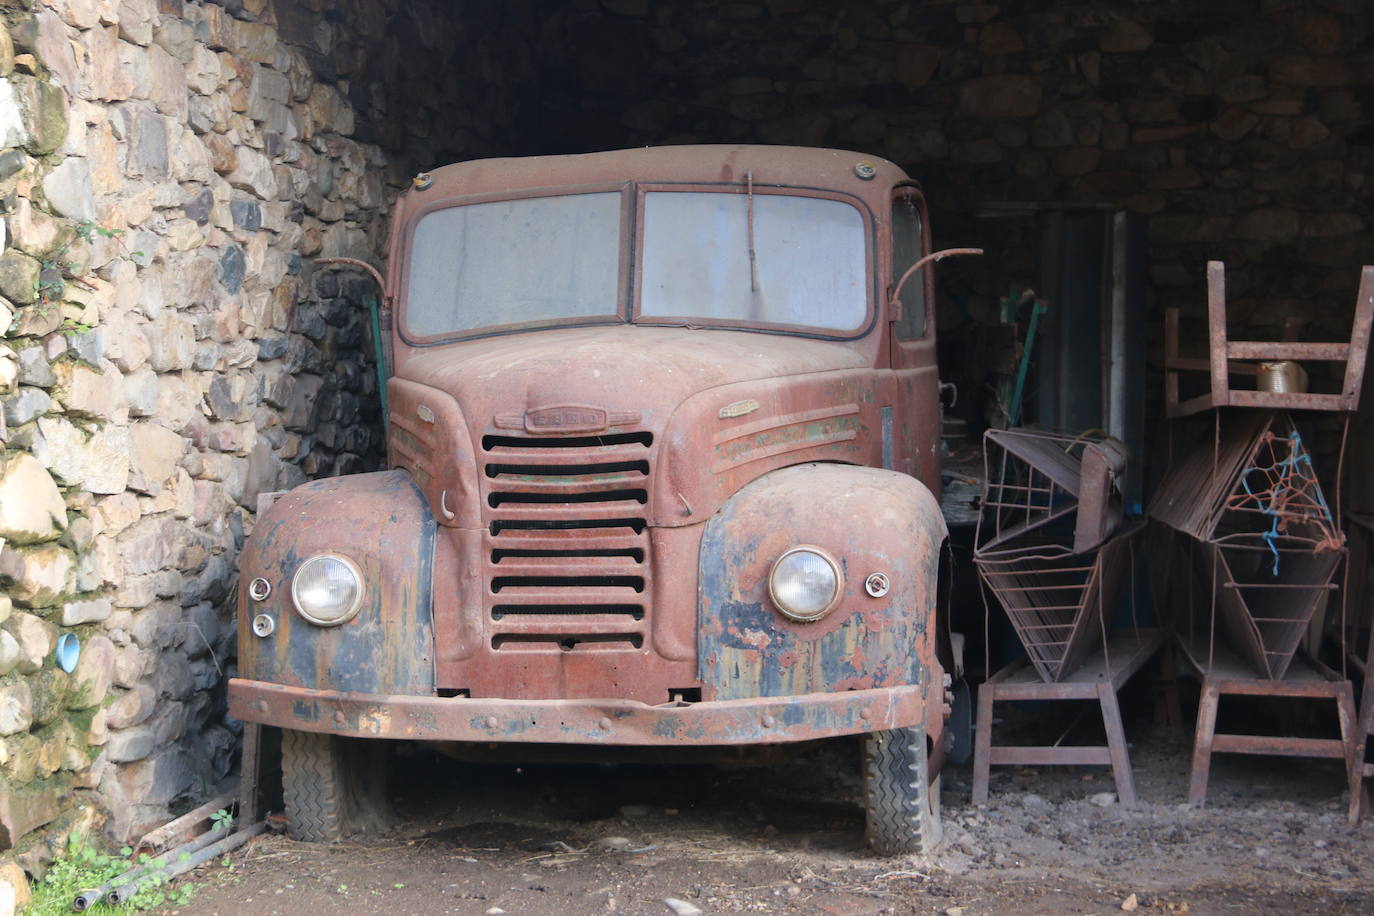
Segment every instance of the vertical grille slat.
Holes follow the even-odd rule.
[[[650,448],[654,437],[646,431],[596,436],[539,436],[488,435],[483,437],[483,494],[487,521],[485,578],[490,646],[496,652],[622,651],[641,647],[648,630],[650,575],[647,505],[651,475]]]

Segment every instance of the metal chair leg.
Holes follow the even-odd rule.
[[[1189,802],[1193,807],[1202,807],[1205,803],[1219,698],[1219,693],[1209,678],[1205,677],[1198,711],[1191,771]]]

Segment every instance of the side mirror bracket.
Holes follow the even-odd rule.
[[[985,250],[978,248],[951,248],[933,252],[922,257],[909,267],[893,286],[889,295],[889,320],[894,322],[900,320],[902,309],[900,295],[904,286],[909,279],[927,265],[948,257],[959,256],[978,256],[983,254]]]

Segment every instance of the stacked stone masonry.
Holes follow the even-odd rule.
[[[843,146],[890,157],[926,183],[941,245],[985,240],[972,212],[987,201],[1101,201],[1151,214],[1152,306],[1179,305],[1200,317],[1203,261],[1225,258],[1237,324],[1272,331],[1293,310],[1316,317],[1315,337],[1345,331],[1357,268],[1369,259],[1374,137],[1374,50],[1365,0],[1216,0],[1212,2],[805,0],[472,0],[459,5],[433,0],[18,0],[0,5],[0,757],[0,871],[16,862],[36,873],[65,834],[79,828],[123,838],[150,826],[227,774],[237,736],[222,714],[222,682],[234,665],[230,594],[236,557],[260,493],[377,465],[382,446],[362,278],[314,269],[315,256],[345,255],[383,262],[388,203],[416,170],[465,157],[582,151],[653,143],[738,141]],[[969,281],[990,296],[1033,273],[1035,242],[1010,234]],[[80,639],[81,660],[70,674],[56,666],[53,646],[64,633]]]
[[[349,139],[353,114],[340,82],[318,82],[304,51],[283,44],[263,2],[219,5],[145,0],[63,0],[8,14],[0,43],[0,188],[6,233],[0,267],[0,656],[0,844],[31,872],[40,871],[53,843],[74,828],[127,837],[166,819],[171,805],[205,793],[229,772],[236,737],[223,719],[222,682],[234,659],[228,601],[235,560],[259,492],[292,487],[313,475],[354,471],[375,457],[375,378],[358,362],[364,323],[332,276],[307,298],[308,259],[321,254],[373,257],[385,228],[380,150]],[[52,649],[61,633],[80,639],[80,661],[70,675],[57,666]]]
[[[985,277],[989,320],[1009,281],[1034,282],[1035,242],[973,215],[982,204],[1012,201],[1102,202],[1150,215],[1153,304],[1185,308],[1186,330],[1206,333],[1201,322],[1205,260],[1226,260],[1232,316],[1253,331],[1277,333],[1289,313],[1312,313],[1311,340],[1348,335],[1359,268],[1370,261],[1374,192],[1374,13],[1367,0],[1161,0],[1017,0],[948,2],[776,0],[578,0],[550,13],[537,33],[545,143],[566,150],[655,143],[741,141],[830,146],[878,153],[902,165],[928,188],[938,243],[989,245],[989,258],[945,268],[974,284]]]
[[[234,763],[238,725],[224,718],[223,686],[234,665],[232,602],[235,563],[260,493],[291,488],[309,478],[372,469],[381,456],[379,409],[365,301],[371,281],[313,268],[320,256],[384,257],[387,206],[416,162],[498,149],[509,132],[513,64],[451,38],[519,40],[497,4],[457,22],[449,6],[375,0],[270,4],[264,0],[50,0],[0,5],[0,445],[0,880],[20,866],[36,876],[72,831],[133,838],[223,781]],[[439,78],[450,87],[491,85],[455,112],[441,97],[408,98],[396,84],[422,85]],[[70,674],[58,667],[53,648],[63,634],[80,640],[80,661]],[[428,57],[402,54],[401,40],[425,46]]]

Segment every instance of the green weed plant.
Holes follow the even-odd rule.
[[[73,912],[72,903],[79,892],[97,887],[139,865],[145,864],[151,859],[146,855],[135,858],[127,845],[116,854],[108,854],[91,845],[83,836],[71,835],[65,853],[54,860],[43,879],[34,888],[33,900],[22,912],[22,916],[65,916]],[[195,886],[187,881],[171,888],[165,879],[157,875],[134,878],[135,892],[125,903],[114,905],[103,899],[85,911],[88,916],[135,916],[142,911],[189,904],[195,892]],[[221,810],[212,816],[212,830],[228,833],[233,816]],[[190,853],[183,853],[179,861],[190,859]]]

